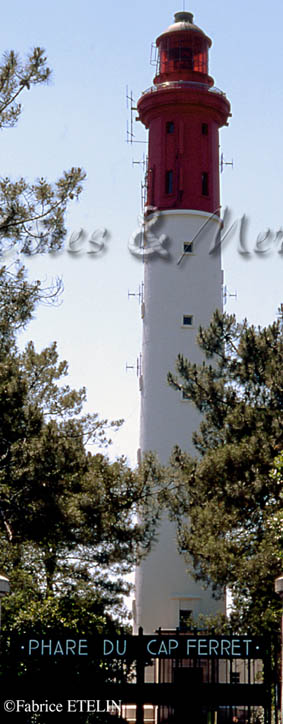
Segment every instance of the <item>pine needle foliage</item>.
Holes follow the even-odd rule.
[[[215,312],[209,328],[199,330],[198,343],[204,355],[204,362],[198,366],[180,355],[177,360],[176,373],[168,376],[169,385],[184,392],[186,397],[202,414],[201,428],[192,436],[197,455],[193,457],[175,447],[172,456],[171,479],[175,481],[174,492],[166,494],[172,517],[177,520],[180,550],[187,555],[188,563],[197,579],[212,583],[216,596],[228,587],[233,595],[233,620],[244,629],[248,626],[256,632],[278,630],[280,615],[280,603],[274,592],[274,579],[281,574],[283,565],[283,488],[282,484],[283,416],[283,332],[282,317],[265,328],[250,326],[246,320],[239,324],[235,317]]]

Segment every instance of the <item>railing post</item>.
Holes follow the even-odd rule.
[[[136,706],[136,724],[144,724],[144,704],[142,696],[141,698],[141,693],[144,683],[144,658],[142,655],[138,655],[137,662],[136,670],[137,680],[137,684],[138,700]],[[143,628],[139,626],[139,641],[141,641],[143,636]],[[138,654],[143,651],[142,646],[138,646]]]

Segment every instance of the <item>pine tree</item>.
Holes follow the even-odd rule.
[[[111,463],[107,455],[111,429],[117,429],[122,421],[110,422],[99,419],[97,414],[82,414],[87,390],[73,390],[64,381],[68,373],[68,363],[59,360],[55,343],[38,353],[31,341],[22,352],[17,347],[16,330],[28,321],[37,300],[41,297],[39,284],[29,284],[21,270],[15,279],[2,269],[0,277],[5,296],[0,322],[2,337],[0,356],[0,567],[10,577],[11,593],[3,602],[3,630],[24,630],[29,627],[55,625],[88,627],[124,613],[122,597],[130,588],[124,576],[150,547],[158,514],[152,498],[152,480],[130,470],[123,457]],[[143,513],[144,524],[137,522],[137,513]],[[89,443],[95,446],[95,454],[88,450]],[[10,324],[6,325],[8,309]]]
[[[85,177],[85,172],[80,168],[72,168],[64,173],[53,185],[41,176],[32,183],[22,178],[13,181],[9,176],[0,177],[0,254],[5,256],[9,250],[17,245],[18,250],[27,254],[40,253],[49,250],[58,250],[62,245],[66,232],[64,221],[65,212],[70,201],[78,197],[82,189],[82,182]],[[0,65],[0,129],[12,127],[17,123],[21,113],[20,97],[33,86],[48,82],[51,72],[47,65],[47,60],[43,49],[36,47],[23,62],[13,50],[5,54]]]
[[[178,523],[180,549],[190,555],[196,578],[205,582],[212,581],[216,595],[228,587],[233,595],[234,614],[232,619],[244,628],[248,626],[255,631],[269,631],[278,629],[280,605],[274,592],[274,579],[282,572],[283,558],[283,499],[282,476],[283,420],[283,329],[282,318],[265,328],[249,326],[246,320],[239,324],[234,317],[216,312],[207,330],[199,329],[198,343],[205,356],[202,365],[193,364],[182,356],[177,357],[176,374],[169,373],[168,381],[176,390],[183,390],[186,396],[203,415],[199,430],[192,437],[198,456],[193,457],[176,448],[173,452],[171,474],[175,481],[176,489],[169,499],[172,515]]]
[[[94,414],[83,415],[86,389],[72,390],[64,381],[68,373],[68,364],[58,359],[56,343],[38,353],[32,342],[21,352],[17,345],[17,334],[31,319],[40,300],[55,302],[62,287],[60,280],[44,290],[39,282],[28,283],[24,268],[3,266],[0,270],[0,568],[10,577],[11,593],[3,603],[3,631],[20,631],[38,626],[41,631],[53,625],[84,630],[116,620],[125,614],[122,596],[130,590],[125,575],[149,548],[153,535],[156,512],[150,496],[151,480],[131,471],[123,458],[112,463],[108,457],[109,434],[120,426],[121,421],[110,423]],[[11,247],[28,254],[60,249],[66,233],[64,218],[69,203],[80,195],[85,174],[81,168],[70,168],[53,185],[42,176],[32,183],[22,178],[13,180],[8,176],[0,177],[0,254],[4,264]],[[21,113],[20,99],[34,86],[48,82],[50,74],[44,49],[35,48],[24,61],[13,51],[6,53],[0,66],[0,127],[3,131],[17,124]],[[144,524],[137,524],[137,513],[148,506]],[[89,451],[89,444],[94,445],[95,453]]]

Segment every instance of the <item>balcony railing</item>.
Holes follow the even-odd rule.
[[[180,80],[178,81],[169,81],[165,82],[152,86],[144,91],[143,91],[142,95],[158,91],[162,89],[166,89],[170,90],[174,88],[186,88],[191,87],[192,89],[196,89],[207,90],[211,93],[218,94],[225,97],[227,95],[223,91],[216,87],[215,86],[211,87],[204,83],[200,83],[191,81],[186,81]]]

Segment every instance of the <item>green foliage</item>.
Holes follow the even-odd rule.
[[[50,77],[51,72],[46,63],[46,59],[43,49],[37,47],[33,49],[32,53],[28,56],[25,62],[21,61],[18,55],[13,51],[5,53],[3,59],[0,69],[0,128],[12,126],[16,123],[21,112],[21,105],[17,102],[18,96],[22,93],[24,89],[30,89],[31,85],[36,85],[42,83],[47,82]]]
[[[53,612],[59,611],[67,597],[74,603],[78,615],[83,616],[90,599],[96,602],[98,617],[108,612],[123,613],[122,595],[130,589],[123,577],[150,547],[158,514],[152,500],[147,504],[152,488],[152,476],[133,473],[122,458],[112,463],[100,450],[110,445],[109,432],[121,426],[121,421],[110,423],[94,414],[83,415],[83,404],[86,398],[86,389],[74,390],[62,382],[68,371],[68,363],[59,361],[55,343],[38,354],[30,341],[22,353],[17,348],[12,324],[9,337],[4,321],[5,352],[0,356],[0,566],[10,577],[12,594],[4,603],[4,627],[17,628],[30,620],[33,609],[44,618],[47,602],[54,597]],[[13,308],[16,329],[29,318],[34,300],[39,293],[38,286],[27,283],[21,271],[21,292],[17,301],[13,279],[9,297],[9,276],[2,270],[2,279],[6,295],[4,309]],[[24,292],[27,312],[21,316],[21,301]],[[86,447],[86,443],[94,443],[97,451],[93,455]],[[144,524],[137,523],[137,515],[144,510]]]
[[[169,382],[175,389],[184,390],[186,396],[203,415],[199,431],[194,434],[193,439],[199,457],[193,458],[177,449],[173,451],[171,474],[176,490],[166,497],[173,517],[178,521],[180,549],[190,555],[190,565],[194,567],[194,575],[205,582],[212,581],[216,595],[228,586],[233,595],[234,602],[233,621],[244,628],[248,626],[257,632],[276,630],[279,624],[280,603],[274,593],[274,580],[282,571],[283,528],[282,523],[282,454],[278,457],[283,445],[283,391],[282,380],[283,358],[283,332],[281,319],[264,329],[237,323],[234,317],[216,312],[208,329],[199,331],[198,342],[206,359],[201,365],[195,365],[179,355],[176,366],[177,375],[169,374]]]
[[[17,348],[17,333],[30,321],[39,302],[55,303],[62,286],[59,280],[49,288],[43,290],[39,282],[29,283],[23,268],[2,266],[0,273],[0,567],[10,577],[11,593],[3,603],[3,631],[26,631],[35,626],[44,630],[49,627],[87,629],[126,617],[122,596],[130,591],[125,575],[149,548],[158,514],[154,505],[147,502],[151,489],[150,474],[145,478],[131,471],[123,458],[111,463],[106,453],[112,430],[120,428],[121,420],[111,423],[99,419],[97,414],[83,414],[86,389],[72,390],[66,382],[68,364],[59,360],[55,343],[38,353],[31,341],[22,352]],[[12,246],[27,254],[60,249],[66,232],[64,219],[68,204],[80,195],[85,174],[80,168],[72,168],[52,184],[42,177],[31,183],[24,179],[0,178],[0,252],[4,261]],[[13,51],[6,53],[0,66],[0,128],[15,126],[21,113],[20,97],[32,86],[49,81],[50,73],[43,49],[35,48],[24,62]],[[146,523],[137,523],[138,515],[147,507]],[[94,445],[95,453],[90,453],[86,444]]]
[[[86,174],[79,168],[71,168],[69,172],[64,172],[62,176],[55,184],[51,185],[43,178],[39,178],[36,182],[31,184],[22,178],[13,183],[8,177],[0,179],[0,249],[3,256],[16,243],[20,252],[27,254],[43,253],[47,250],[56,251],[61,248],[66,232],[64,224],[64,217],[69,201],[79,197],[82,189],[82,182]]]
[[[30,321],[39,302],[56,303],[62,288],[60,279],[44,290],[38,282],[28,283],[23,267],[0,268],[0,569],[9,577],[11,592],[2,602],[1,682],[6,694],[8,687],[26,697],[39,696],[47,681],[50,691],[61,696],[63,680],[68,682],[65,697],[75,691],[80,679],[85,691],[93,691],[93,682],[100,687],[117,675],[124,678],[125,671],[118,665],[101,664],[94,652],[91,659],[50,662],[41,660],[34,664],[21,660],[13,635],[49,637],[72,633],[77,637],[91,636],[95,633],[118,634],[130,621],[123,599],[131,588],[125,576],[150,548],[159,514],[152,496],[154,470],[148,466],[147,475],[131,472],[124,458],[111,462],[107,455],[111,432],[119,428],[122,421],[100,420],[97,414],[84,414],[86,389],[72,390],[67,383],[68,362],[59,360],[55,343],[38,353],[31,341],[22,352],[17,345],[17,333]],[[24,178],[14,180],[7,176],[0,178],[0,255],[5,262],[12,248],[28,255],[61,249],[66,232],[64,219],[69,202],[79,197],[85,175],[81,168],[72,168],[51,185],[42,175],[34,183]],[[0,129],[15,126],[21,113],[20,96],[33,85],[47,82],[50,75],[43,49],[35,48],[24,63],[14,52],[6,53],[0,66]],[[23,721],[49,721],[49,716],[25,714]],[[76,721],[93,721],[93,716],[77,715]],[[109,721],[109,716],[103,714],[94,720]]]
[[[81,168],[72,168],[68,171],[64,171],[62,175],[54,184],[50,184],[43,176],[31,183],[23,178],[13,181],[8,177],[0,178],[0,254],[5,257],[16,244],[19,251],[28,254],[41,253],[47,250],[56,251],[61,247],[66,233],[64,222],[64,216],[69,202],[77,198],[81,192],[85,173]],[[21,113],[21,105],[18,101],[19,96],[32,86],[47,82],[50,76],[50,70],[47,66],[43,48],[35,48],[24,63],[12,50],[4,55],[0,69],[0,128],[4,128],[14,126],[18,120]]]

